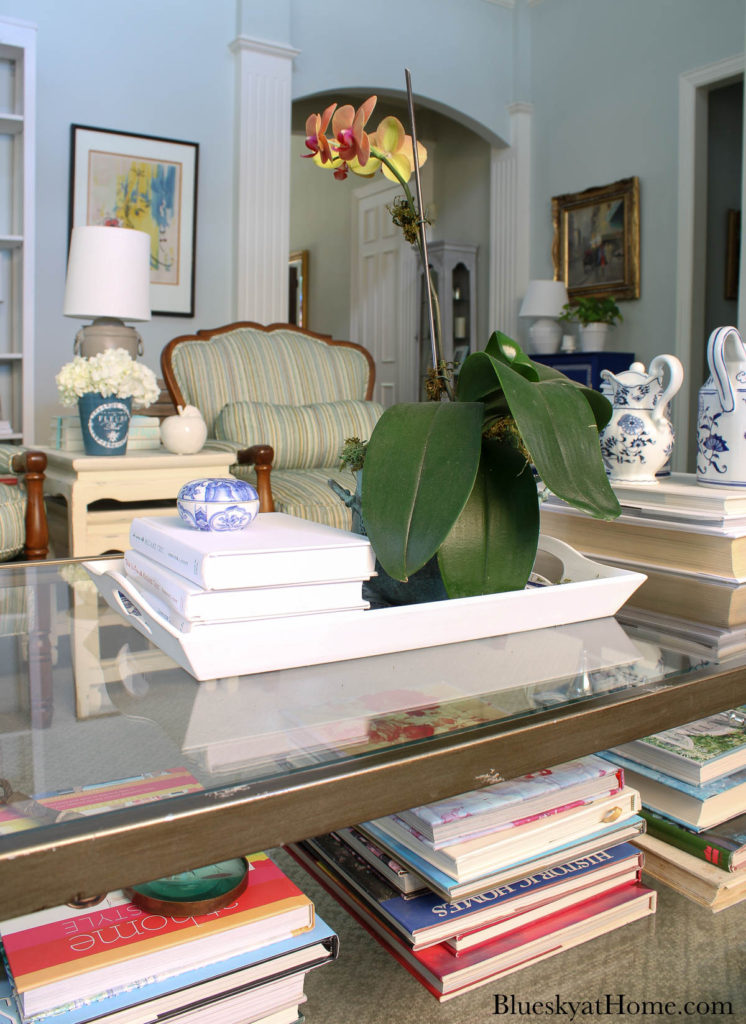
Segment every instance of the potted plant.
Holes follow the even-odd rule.
[[[609,329],[618,321],[622,323],[623,317],[616,302],[609,296],[599,297],[585,296],[574,299],[572,303],[566,303],[559,318],[562,321],[575,321],[579,323],[580,347],[582,351],[603,351]]]
[[[55,378],[61,403],[65,405],[78,405],[85,450],[88,455],[125,455],[132,406],[147,406],[156,401],[160,392],[154,373],[146,366],[133,360],[124,348],[112,348],[90,357],[76,356],[63,366]]]
[[[603,395],[577,384],[558,371],[530,360],[515,342],[496,330],[484,350],[472,353],[461,363],[457,383],[441,355],[436,323],[427,392],[431,401],[395,404],[384,411],[365,446],[361,490],[362,521],[383,570],[396,580],[406,581],[435,560],[449,598],[523,589],[533,567],[539,540],[539,494],[534,468],[552,493],[600,518],[614,518],[621,512],[602,463],[598,434],[611,417],[611,405]],[[417,244],[426,268],[426,237],[416,172],[417,203],[407,183],[425,156],[417,142],[413,117],[411,138],[396,118],[385,118],[369,136],[364,129],[376,103],[373,96],[358,109],[331,106],[306,122],[306,142],[315,162],[344,180],[348,171],[369,176],[379,170],[402,185],[405,194],[394,218]]]

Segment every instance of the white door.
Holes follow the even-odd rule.
[[[417,400],[417,255],[393,223],[386,207],[401,193],[400,188],[381,178],[354,191],[352,218],[351,328],[350,337],[370,351],[376,363],[376,382],[373,398],[388,407],[396,402]]]

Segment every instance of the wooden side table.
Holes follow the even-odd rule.
[[[90,557],[114,550],[123,551],[129,547],[129,529],[132,519],[139,515],[173,515],[173,506],[148,506],[146,502],[175,500],[181,486],[190,480],[208,476],[230,476],[230,467],[236,461],[234,452],[215,449],[208,446],[196,455],[174,455],[161,450],[144,450],[125,456],[91,456],[45,448],[48,461],[44,488],[46,495],[61,495],[67,503],[68,554],[73,557]],[[109,509],[91,508],[91,504],[105,499],[118,503]]]

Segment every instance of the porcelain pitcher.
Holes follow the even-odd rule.
[[[642,362],[633,362],[629,369],[616,375],[608,370],[603,370],[600,377],[607,383],[603,390],[611,399],[613,410],[611,419],[600,435],[601,451],[610,480],[620,480],[656,484],[656,474],[663,470],[670,458],[674,441],[673,427],[668,416],[668,403],[679,390],[683,381],[683,366],[674,355],[658,355],[652,361],[648,372]],[[662,386],[667,370],[668,384]]]
[[[722,327],[713,331],[708,339],[707,360],[710,376],[699,391],[697,430],[697,480],[702,483],[746,487],[746,348],[736,327]]]

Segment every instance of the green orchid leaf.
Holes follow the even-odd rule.
[[[554,378],[531,383],[511,368],[495,362],[495,371],[501,382],[509,407],[541,478],[555,494],[569,503],[600,518],[610,519],[620,515],[621,507],[608,481],[601,456],[595,416],[582,390]]]
[[[362,482],[362,506],[365,528],[381,565],[395,579],[404,580],[423,566],[435,554],[462,510],[472,489],[479,464],[483,407],[480,402],[399,403],[385,410],[372,432],[367,448]]]
[[[604,395],[573,380],[554,368],[541,364],[534,363],[539,375],[538,380],[556,380],[578,389],[585,397],[592,409],[598,430],[602,430],[610,420],[613,411],[611,403]]]
[[[529,380],[539,380],[539,364],[534,363],[523,351],[518,343],[499,331],[495,331],[491,336],[485,349],[487,353],[500,362],[511,367]]]
[[[438,562],[449,597],[462,597],[522,589],[525,585],[535,560],[539,534],[539,510],[535,480],[530,466],[523,455],[510,444],[483,439],[479,468],[473,488],[465,507],[438,552]]]

